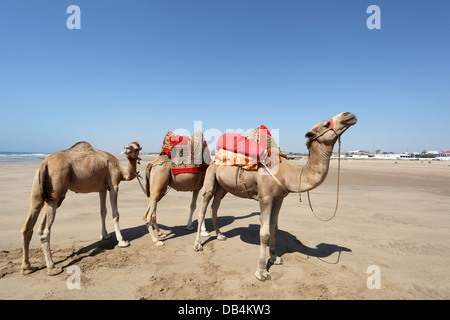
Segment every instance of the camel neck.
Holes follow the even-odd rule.
[[[128,158],[128,164],[127,166],[121,165],[121,171],[123,179],[123,180],[128,181],[133,180],[136,176],[136,167],[137,159],[135,158]]]
[[[308,161],[304,167],[296,167],[289,165],[286,176],[286,186],[290,192],[299,193],[299,185],[300,173],[301,175],[301,192],[312,190],[320,185],[325,179],[328,173],[330,160],[333,149],[333,145],[327,146],[315,141],[311,144],[310,151],[310,155]]]

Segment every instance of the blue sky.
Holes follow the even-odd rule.
[[[129,141],[138,140],[146,152],[159,151],[166,131],[181,128],[193,132],[195,119],[202,121],[203,130],[249,129],[264,123],[269,129],[279,129],[280,145],[284,151],[306,152],[304,134],[314,125],[340,112],[349,111],[358,116],[359,122],[343,135],[343,149],[381,150],[394,152],[450,149],[448,122],[450,118],[450,1],[310,0],[107,0],[64,0],[42,1],[2,0],[0,7],[0,150],[52,152],[69,147],[79,140],[87,140],[97,148],[118,153]],[[81,30],[70,30],[66,27],[67,7],[73,4],[81,8]],[[381,8],[381,30],[368,30],[366,8],[373,3]]]

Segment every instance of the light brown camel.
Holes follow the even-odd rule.
[[[305,136],[308,140],[307,145],[311,155],[305,167],[296,167],[292,165],[284,158],[280,158],[279,166],[275,176],[284,187],[283,189],[267,171],[263,166],[259,165],[258,170],[254,171],[243,170],[244,183],[239,183],[236,178],[238,167],[234,166],[221,166],[211,165],[207,170],[204,183],[202,207],[198,218],[199,226],[204,219],[207,206],[213,197],[212,208],[212,217],[218,240],[226,240],[225,236],[221,234],[217,224],[217,211],[221,201],[227,192],[243,198],[250,198],[260,201],[260,251],[257,269],[255,274],[258,279],[263,281],[271,278],[267,269],[266,252],[267,243],[269,244],[270,258],[269,262],[277,265],[282,263],[282,259],[276,255],[275,242],[279,212],[284,198],[288,193],[298,193],[301,184],[301,192],[309,191],[319,186],[325,179],[328,172],[330,159],[334,145],[340,135],[357,122],[357,118],[348,111],[335,116],[331,119],[315,125]],[[200,239],[200,233],[198,230],[194,245],[194,251],[201,251],[202,247]],[[245,185],[247,191],[243,190]]]
[[[125,247],[130,244],[122,238],[119,226],[119,213],[117,207],[117,199],[120,182],[124,180],[128,181],[134,179],[136,175],[136,166],[141,148],[138,142],[132,142],[125,147],[124,153],[128,159],[128,166],[122,165],[118,159],[110,153],[96,149],[86,142],[79,142],[70,148],[53,153],[42,162],[34,177],[31,194],[30,209],[28,217],[22,230],[23,242],[23,261],[21,273],[26,275],[38,269],[31,266],[29,259],[29,245],[33,232],[33,228],[41,210],[45,206],[44,215],[38,231],[47,266],[47,274],[52,275],[60,273],[63,269],[54,267],[50,247],[50,231],[55,218],[56,210],[61,204],[65,197],[65,193],[69,190],[79,193],[99,192],[100,197],[101,231],[101,238],[105,239],[109,237],[105,227],[106,207],[106,194],[109,189],[115,231],[119,247]]]
[[[150,234],[152,240],[155,246],[161,246],[165,244],[158,238],[163,238],[167,236],[159,230],[156,220],[157,203],[164,197],[167,192],[167,188],[170,187],[177,191],[192,191],[192,198],[190,206],[190,213],[187,224],[186,230],[193,230],[192,223],[192,217],[196,208],[196,204],[199,192],[203,185],[206,170],[199,172],[172,174],[172,162],[167,154],[162,154],[146,167],[146,193],[149,198],[149,204],[143,217]],[[202,235],[207,236],[210,234],[206,231],[204,221],[201,228]],[[155,234],[152,225],[155,227],[156,235]]]

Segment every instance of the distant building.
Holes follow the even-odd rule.
[[[389,159],[394,160],[398,159],[398,155],[396,154],[375,154],[374,157],[374,159]]]
[[[435,158],[437,160],[450,160],[450,150],[446,151],[442,151],[439,153],[438,154]]]
[[[391,153],[387,154],[352,154],[346,153],[346,155],[342,157],[344,158],[353,159],[379,159],[390,160],[411,159],[416,159],[414,155],[406,153],[402,154],[395,154]]]
[[[362,150],[353,150],[345,152],[341,153],[341,158],[346,159],[374,159],[397,160],[428,160],[450,160],[450,150],[438,152],[439,151],[432,151],[414,152],[410,153],[406,152],[399,154],[400,153],[385,152],[383,153],[379,150],[375,153],[370,152]],[[332,154],[332,158],[337,158],[339,153],[335,152]]]

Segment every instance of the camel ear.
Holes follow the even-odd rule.
[[[305,134],[305,138],[310,138],[314,137],[314,133],[313,133],[310,131]]]

